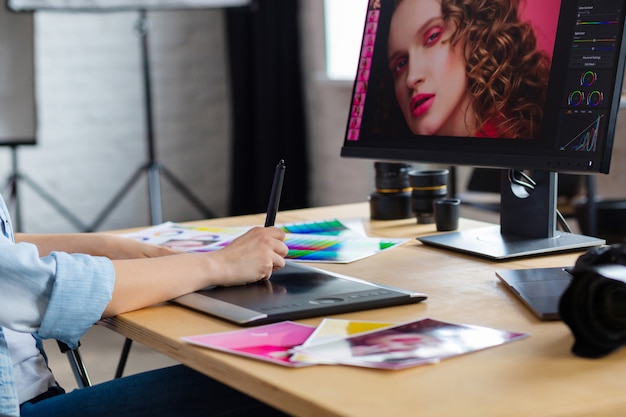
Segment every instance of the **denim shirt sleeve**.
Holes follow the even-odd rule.
[[[111,298],[115,276],[112,262],[107,258],[78,254],[69,254],[61,252],[54,252],[47,256],[40,258],[36,246],[24,243],[14,244],[5,204],[0,200],[0,216],[2,232],[0,237],[0,326],[19,331],[34,333],[42,339],[53,338],[64,342],[71,347],[75,347],[83,333],[98,320]]]
[[[111,299],[115,276],[112,262],[107,258],[85,255],[69,254],[58,252],[50,255],[56,267],[54,282],[48,305],[36,335],[43,339],[53,338],[62,341],[75,349],[80,338],[95,322],[99,320],[105,308]]]

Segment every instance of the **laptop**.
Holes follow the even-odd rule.
[[[401,289],[369,282],[355,278],[288,261],[285,268],[273,273],[270,280],[242,286],[226,287],[213,287],[205,289],[176,298],[172,302],[206,313],[243,326],[259,325],[286,320],[291,320],[414,303],[419,303],[427,298],[426,294],[408,291]]]
[[[554,267],[550,268],[536,268],[516,270],[505,270],[497,271],[496,274],[503,284],[513,292],[535,315],[542,320],[560,320],[559,309],[559,303],[561,296],[571,282],[572,276],[568,271],[569,267]]]

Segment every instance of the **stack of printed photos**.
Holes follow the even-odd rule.
[[[292,367],[301,367],[321,364],[332,365],[345,365],[393,370],[434,363],[456,356],[500,345],[525,338],[527,334],[471,325],[457,324],[427,318],[401,324],[333,319],[325,318],[317,328],[289,321],[222,333],[183,337],[184,341],[204,347]]]

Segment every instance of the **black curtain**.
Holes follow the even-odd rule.
[[[308,179],[307,138],[304,111],[304,98],[302,81],[298,0],[254,0],[250,6],[227,10],[227,27],[232,101],[233,143],[230,202],[230,215],[265,212],[275,168],[280,159],[284,159],[287,165],[280,204],[280,210],[306,207],[308,203]]]

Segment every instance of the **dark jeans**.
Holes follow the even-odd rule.
[[[286,415],[242,393],[183,366],[175,366],[108,381],[101,384],[50,397],[34,403],[26,402],[21,407],[22,417],[79,417],[138,417],[143,416],[150,417],[173,416],[179,417],[194,416],[283,416]]]

